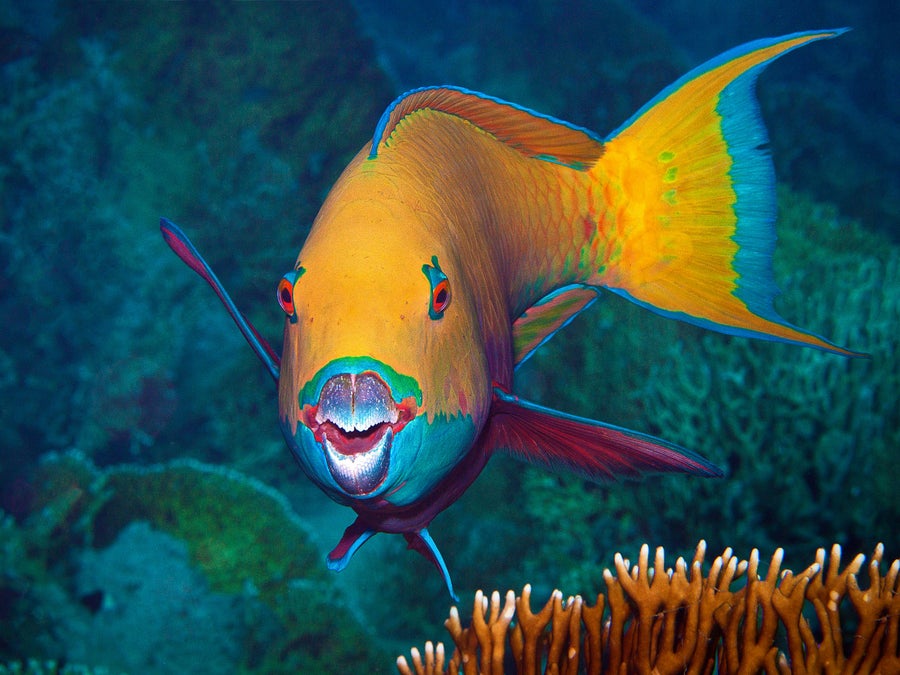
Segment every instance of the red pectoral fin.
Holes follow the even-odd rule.
[[[702,457],[677,445],[647,435],[591,420],[568,415],[520,400],[496,388],[491,417],[484,439],[488,450],[504,450],[520,459],[554,469],[567,469],[593,481],[621,477],[635,477],[646,473],[679,472],[708,477],[720,477],[724,475],[720,469]]]
[[[176,224],[165,218],[161,218],[160,227],[163,238],[176,255],[207,282],[217,295],[251,347],[266,367],[276,382],[279,378],[280,364],[280,357],[243,314],[237,308],[230,296],[209,265],[188,237]]]

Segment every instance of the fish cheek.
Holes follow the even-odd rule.
[[[303,358],[302,349],[302,322],[292,323],[288,319],[285,326],[282,357],[278,388],[279,412],[279,422],[286,444],[309,479],[333,499],[346,504],[346,499],[340,492],[330,475],[322,453],[310,429],[300,421],[301,411],[299,397],[300,389],[304,381],[300,372]]]
[[[385,492],[385,499],[396,506],[408,505],[426,497],[452,470],[472,446],[477,435],[471,417],[438,417],[429,422],[420,417],[405,428],[396,438],[388,480],[392,487]],[[404,437],[407,431],[415,433]]]
[[[300,332],[296,324],[287,319],[283,336],[283,345],[278,384],[279,418],[283,428],[286,438],[296,432],[299,416],[299,407],[297,397],[297,363]]]
[[[320,445],[309,428],[302,424],[291,426],[282,415],[281,422],[281,428],[287,445],[305,474],[315,485],[334,501],[344,505],[352,505],[354,499],[343,491],[334,480],[328,467]]]
[[[425,349],[424,360],[431,364],[427,385],[429,422],[441,417],[471,419],[476,429],[480,429],[486,418],[490,403],[491,389],[491,377],[478,321],[469,304],[459,299],[448,310],[443,318],[434,322]],[[463,449],[459,448],[456,452],[464,454]]]

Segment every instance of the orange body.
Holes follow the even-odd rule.
[[[401,533],[450,577],[426,528],[434,515],[458,498],[480,472],[491,453],[501,449],[533,462],[572,469],[590,478],[669,470],[721,476],[717,469],[693,453],[658,439],[521,402],[511,392],[514,368],[596,298],[601,289],[614,291],[653,311],[726,333],[792,342],[847,355],[851,353],[786,323],[773,310],[774,178],[753,93],[755,78],[768,62],[808,42],[833,37],[841,31],[819,31],[760,41],[739,47],[698,68],[669,87],[608,138],[484,95],[450,87],[424,88],[401,96],[385,111],[371,140],[346,168],[323,204],[294,267],[279,283],[278,298],[287,315],[281,366],[232,304],[197,252],[170,227],[167,237],[177,252],[215,287],[250,342],[278,380],[280,421],[285,438],[307,475],[331,497],[354,508],[359,517],[329,557],[329,565],[340,570],[360,544],[377,531]]]

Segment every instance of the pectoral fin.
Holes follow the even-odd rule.
[[[513,324],[513,339],[514,363],[518,366],[528,358],[532,353],[572,320],[575,316],[588,307],[599,297],[597,291],[590,287],[575,285],[561,288],[549,294],[527,309]]]
[[[556,470],[566,469],[594,481],[623,477],[636,477],[647,473],[678,472],[708,477],[720,477],[724,475],[720,469],[702,457],[677,445],[648,435],[587,419],[569,415],[527,402],[496,388],[489,425],[485,432],[484,441],[488,450],[503,450],[518,458]]]
[[[162,217],[160,223],[161,232],[166,243],[181,260],[206,281],[218,296],[246,340],[265,366],[275,381],[279,380],[280,357],[243,314],[239,311],[225,288],[206,261],[183,231],[174,222]]]

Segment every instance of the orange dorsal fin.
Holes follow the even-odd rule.
[[[378,123],[373,139],[370,158],[375,158],[381,148],[390,144],[391,136],[399,123],[424,110],[436,111],[464,119],[500,141],[528,157],[549,161],[584,171],[593,166],[603,153],[603,143],[599,137],[587,130],[499,99],[456,87],[442,86],[413,90],[399,97],[386,109]]]

